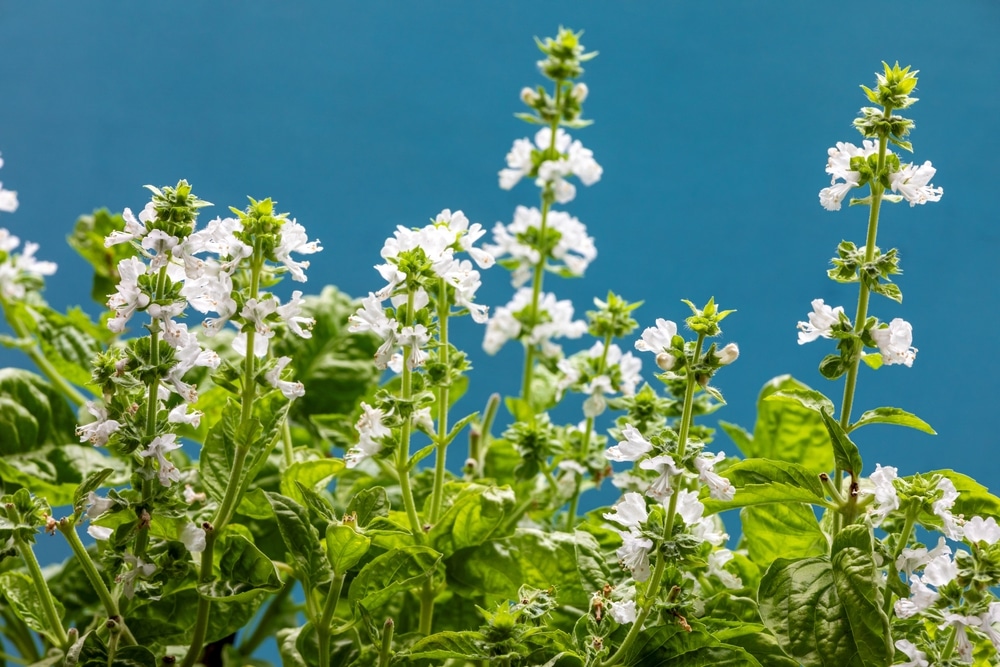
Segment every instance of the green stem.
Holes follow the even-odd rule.
[[[231,474],[227,483],[224,496],[211,523],[211,529],[206,530],[206,543],[201,556],[198,580],[199,585],[209,583],[214,577],[214,550],[216,541],[230,520],[239,504],[248,481],[242,479],[251,442],[236,443]],[[254,352],[255,329],[247,331],[247,341],[241,390],[241,417],[235,433],[250,433],[249,423],[252,418],[254,401],[256,394],[256,363]],[[207,597],[199,597],[196,619],[189,648],[180,667],[192,667],[201,655],[207,633],[211,604]],[[251,279],[250,292],[251,298],[258,298],[259,281],[264,259],[261,243],[256,241],[250,265]]]
[[[433,618],[435,602],[435,594],[433,581],[433,577],[428,577],[422,588],[420,596],[420,609],[419,632],[425,636],[431,635],[432,630]]]
[[[240,655],[245,658],[250,657],[260,644],[275,633],[275,629],[271,627],[271,622],[279,615],[282,606],[294,587],[296,580],[293,576],[287,576],[282,587],[271,600],[251,635],[240,643],[238,650]]]
[[[437,405],[438,411],[437,440],[434,481],[429,521],[432,525],[438,521],[443,499],[443,487],[445,478],[449,404],[449,391],[451,378],[448,324],[450,305],[448,298],[447,282],[439,280],[438,307],[439,333],[439,360],[446,373],[443,383],[438,387]]]
[[[879,140],[876,176],[870,183],[871,198],[869,219],[866,240],[864,265],[862,271],[874,260],[880,208],[884,188],[881,182],[882,173],[885,167],[886,158],[887,136],[883,135]],[[851,416],[861,356],[856,353],[847,372],[840,418],[840,424],[845,431],[849,430]],[[859,276],[859,295],[854,327],[854,332],[859,335],[864,329],[870,297],[870,290],[866,282]],[[837,465],[834,483],[837,489],[841,490],[844,471]],[[888,119],[891,115],[892,107],[884,107],[884,117]]]
[[[943,661],[949,659],[954,651],[957,638],[958,627],[954,625],[951,628],[951,632],[944,648],[941,653],[940,658]]]
[[[321,617],[316,627],[317,632],[319,656],[319,667],[330,667],[330,626],[335,614],[336,608],[340,598],[343,586],[345,575],[341,573],[335,575],[324,605]]]
[[[286,419],[282,430],[283,448],[283,458],[286,469],[291,466],[294,461],[293,443],[291,435],[290,424]]]
[[[83,406],[87,400],[70,382],[65,379],[62,375],[41,351],[35,343],[24,349],[25,354],[33,361],[45,377],[49,379],[64,396],[78,408]],[[10,303],[7,299],[0,298],[0,305],[3,309],[8,323],[12,330],[20,339],[34,339],[31,333],[21,320],[11,314]]]
[[[898,578],[899,574],[896,562],[907,543],[915,525],[916,518],[919,511],[919,503],[909,507],[905,518],[904,525],[892,554],[889,566],[888,579]],[[890,586],[886,586],[884,598],[884,612],[889,615],[893,607],[893,594]]]
[[[568,532],[572,532],[575,522],[583,478],[580,474],[575,480],[574,492],[571,498],[568,511],[566,528]],[[586,466],[590,453],[590,446],[595,421],[594,417],[587,417],[584,431],[579,460]],[[606,369],[608,350],[611,344],[612,334],[608,333],[604,337],[602,354],[599,361],[596,373],[597,376],[603,375]]]
[[[532,300],[531,304],[529,321],[533,329],[538,323],[538,305],[543,283],[544,273],[548,257],[548,248],[539,248],[540,254],[539,262],[534,267]],[[526,347],[526,354],[522,385],[521,398],[525,401],[529,401],[536,349],[535,345],[529,343]],[[550,187],[546,184],[541,194],[542,205],[538,241],[544,245],[546,236],[548,215],[554,196]],[[550,126],[551,131],[549,153],[554,152],[559,121],[561,114],[557,113]],[[563,79],[555,80],[554,91],[554,97],[557,110],[560,108]]]
[[[394,632],[394,623],[392,618],[387,618],[384,624],[378,664],[379,667],[388,667],[392,654],[392,643]]]
[[[407,414],[401,426],[400,442],[397,452],[396,465],[403,501],[410,525],[411,531],[418,542],[423,542],[423,528],[415,504],[409,478],[409,455],[412,426],[412,415]],[[401,387],[401,399],[403,403],[409,405],[412,399],[412,372],[409,361],[411,355],[414,351],[412,346],[403,346],[403,353]],[[404,326],[411,325],[413,320],[414,291],[411,287],[408,293]]]
[[[666,567],[666,555],[661,553],[658,556],[656,565],[649,585],[646,589],[646,600],[637,615],[636,619],[619,648],[606,660],[600,663],[600,667],[609,667],[618,663],[621,658],[635,641],[656,600],[663,574]],[[683,459],[687,441],[693,419],[693,402],[697,381],[691,369],[698,362],[706,335],[699,334],[692,359],[687,372],[687,382],[678,439],[678,448],[676,458],[679,461]],[[663,539],[668,539],[672,536],[674,520],[679,493],[675,491],[671,496],[664,528]]]
[[[45,615],[49,630],[55,638],[59,648],[64,649],[68,646],[69,640],[55,605],[54,599],[35,556],[30,544],[15,538],[15,546],[25,562],[29,575],[33,582],[36,593]]]
[[[136,640],[122,618],[116,599],[112,595],[98,571],[91,557],[76,532],[75,520],[64,519],[58,523],[58,529],[65,537],[85,574],[98,596],[109,618],[119,624],[122,637],[127,645],[136,645]]]
[[[488,399],[483,415],[483,419],[478,429],[470,432],[469,445],[469,458],[475,462],[476,469],[473,477],[482,477],[486,453],[489,449],[491,438],[491,431],[500,403],[500,397],[499,393],[492,393]]]

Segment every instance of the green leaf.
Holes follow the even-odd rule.
[[[127,478],[121,462],[105,456],[97,449],[88,445],[67,444],[62,446],[46,445],[29,452],[7,455],[0,459],[0,477],[8,483],[12,483],[27,489],[34,494],[46,498],[52,506],[76,504],[78,490],[88,477],[105,470],[110,470],[109,476],[115,474],[110,484],[122,484]]]
[[[817,474],[798,464],[771,460],[754,458],[739,462],[726,469],[726,475],[736,488],[736,493],[733,500],[727,501],[716,500],[708,497],[702,499],[707,514],[735,508],[768,503],[798,502],[802,503],[825,504],[826,500],[824,489]]]
[[[106,209],[101,209],[88,216],[81,216],[76,222],[73,232],[68,238],[68,243],[94,268],[94,274],[91,295],[95,302],[105,308],[108,295],[115,292],[118,279],[117,266],[120,260],[136,255],[137,251],[128,242],[109,247],[105,247],[105,238],[113,231],[124,230],[125,222],[121,215],[109,213]]]
[[[368,526],[376,517],[388,517],[390,507],[385,489],[379,486],[365,489],[355,494],[347,506],[345,514],[356,513],[358,525],[362,527]]]
[[[200,478],[209,496],[218,503],[223,500],[233,469],[236,446],[236,432],[240,418],[240,406],[235,400],[229,397],[218,421],[211,427],[201,449],[200,460]]]
[[[456,488],[461,488],[457,495],[428,534],[428,541],[435,549],[447,557],[459,549],[477,546],[492,537],[497,529],[503,525],[508,514],[513,510],[516,500],[513,490],[509,486],[498,487],[475,484],[451,483],[445,486],[444,496],[450,497]]]
[[[824,410],[821,415],[830,437],[833,448],[836,465],[849,473],[854,477],[860,477],[863,470],[862,460],[858,448],[850,439],[838,421]]]
[[[296,481],[304,486],[313,489],[321,483],[326,482],[344,470],[346,466],[342,459],[323,458],[311,460],[293,462],[283,473],[280,485],[281,493],[301,504],[306,502],[296,486]]]
[[[441,560],[441,554],[428,547],[422,546],[409,546],[387,551],[365,565],[351,584],[348,598],[352,604],[359,603],[373,613],[387,603],[398,593],[418,587],[433,574]]]
[[[100,488],[105,481],[115,472],[113,468],[104,468],[89,473],[74,491],[72,501],[74,513],[79,516],[85,511],[88,499],[90,493],[95,491]]]
[[[6,572],[0,575],[0,594],[5,597],[15,615],[23,621],[31,629],[43,635],[54,645],[58,645],[58,639],[52,630],[30,577],[20,572]],[[59,618],[63,618],[65,614],[62,604],[56,599],[54,601]]]
[[[871,368],[875,370],[879,369],[883,364],[883,360],[880,353],[874,353],[870,354],[864,354],[861,358],[862,361]]]
[[[754,450],[753,435],[738,425],[719,420],[719,426],[730,438],[739,449],[744,456],[748,458],[754,456]]]
[[[760,667],[760,663],[742,648],[723,644],[709,633],[699,628],[687,632],[677,623],[655,625],[645,630],[638,639],[623,655],[622,664],[646,667]],[[612,636],[618,645],[623,639],[628,629],[623,627],[618,629]]]
[[[790,389],[775,392],[764,399],[766,401],[777,401],[794,402],[799,404],[808,409],[818,412],[826,411],[832,413],[834,409],[833,402],[823,394],[817,391],[809,389]]]
[[[310,587],[330,581],[332,573],[317,530],[311,523],[306,509],[291,499],[276,493],[264,492],[275,514],[280,532],[287,548],[292,557],[298,575],[306,580]]]
[[[804,667],[880,667],[890,664],[893,654],[888,619],[882,611],[882,582],[874,562],[871,537],[866,526],[854,525],[844,528],[834,541],[831,559],[824,556],[795,560],[777,559],[762,578],[758,594],[761,615],[766,626],[776,636],[784,651],[801,662]]]
[[[900,289],[897,284],[886,282],[880,282],[874,279],[870,286],[872,291],[882,295],[898,303],[902,303],[902,294]],[[907,148],[895,140],[891,140],[902,147]]]
[[[34,451],[44,445],[61,445],[80,440],[75,434],[76,416],[60,393],[40,376],[22,369],[6,368],[0,370],[0,457]]]
[[[489,541],[477,547],[456,552],[447,562],[449,581],[455,585],[456,591],[464,590],[502,599],[513,599],[523,584],[543,590],[554,586],[559,604],[586,609],[593,593],[606,582],[615,580],[608,560],[594,536],[582,531],[571,533],[556,532],[550,533],[534,529],[519,529],[514,535],[502,539]]]
[[[128,625],[140,646],[164,646],[172,644],[184,644],[189,639],[196,618],[192,611],[198,607],[200,595],[194,587],[189,587],[137,605],[135,599],[129,609],[127,620]],[[227,598],[213,602],[206,639],[207,644],[228,636],[246,626],[266,599],[266,595],[254,595],[243,598]]]
[[[486,649],[486,645],[482,634],[477,631],[446,631],[436,633],[418,640],[404,656],[409,660],[432,660],[441,661],[456,659],[465,661],[472,660],[488,660],[492,657]]]
[[[33,321],[28,325],[36,335],[42,353],[60,375],[73,384],[80,386],[89,385],[92,381],[92,363],[95,356],[104,350],[102,343],[111,342],[111,332],[105,327],[100,327],[92,322],[87,314],[78,308],[71,309],[65,315],[46,306],[33,305],[27,308],[29,318]]]
[[[342,574],[357,564],[370,548],[371,540],[367,537],[356,532],[352,526],[331,524],[326,531],[327,555],[331,566],[336,573]]]
[[[934,429],[928,424],[916,416],[899,408],[887,407],[880,407],[866,412],[853,424],[849,426],[848,433],[862,426],[879,423],[884,424],[892,424],[912,428],[936,436]]]
[[[221,547],[220,578],[198,586],[199,594],[211,600],[243,600],[256,596],[261,593],[274,592],[281,588],[281,582],[274,564],[252,543],[241,535],[227,535]]]
[[[834,461],[829,445],[829,436],[818,413],[796,402],[778,401],[767,401],[768,397],[778,392],[811,391],[809,387],[789,376],[785,375],[774,378],[763,387],[757,401],[757,419],[754,428],[752,457],[768,458],[798,464],[816,473],[827,472],[833,468]]]
[[[767,667],[798,667],[799,663],[784,654],[773,635],[762,624],[756,623],[735,622],[731,627],[713,630],[712,634],[723,643],[743,648],[763,665]]]
[[[286,628],[278,631],[276,635],[279,653],[284,667],[308,667],[307,663],[298,650],[297,645],[297,641],[304,628],[302,627]]]
[[[763,569],[779,557],[794,559],[826,555],[830,545],[821,529],[811,506],[800,503],[772,503],[744,508],[741,512],[741,523],[750,558]]]

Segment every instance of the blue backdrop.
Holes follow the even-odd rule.
[[[188,179],[219,215],[249,196],[274,198],[324,243],[306,286],[316,292],[328,282],[358,296],[383,284],[373,267],[383,240],[397,224],[421,225],[443,208],[461,209],[487,226],[509,220],[517,203],[536,204],[536,190],[527,183],[508,193],[497,188],[496,175],[513,140],[532,131],[515,118],[520,88],[540,82],[532,36],[552,35],[560,24],[585,31],[584,43],[601,54],[587,66],[587,115],[597,123],[578,134],[606,170],[600,184],[581,190],[568,210],[587,224],[600,252],[585,279],[545,283],[582,312],[610,288],[631,300],[646,300],[636,316],[647,327],[658,317],[679,320],[688,314],[681,297],[702,303],[710,296],[739,312],[725,322],[726,339],[739,342],[743,356],[717,378],[730,403],[718,416],[751,428],[758,389],[772,376],[789,372],[838,400],[843,386],[820,379],[815,366],[832,347],[824,341],[798,347],[795,327],[815,297],[854,310],[857,289],[826,280],[827,263],[842,238],[864,243],[866,208],[827,213],[817,204],[829,145],[861,139],[850,125],[883,59],[922,70],[914,108],[916,161],[933,160],[944,199],[923,207],[891,206],[884,209],[879,245],[899,248],[906,273],[898,278],[906,298],[902,307],[878,298],[872,312],[885,320],[902,315],[914,325],[915,366],[863,372],[855,410],[895,404],[923,416],[941,435],[874,426],[859,434],[866,461],[898,466],[902,474],[946,465],[1000,486],[1000,457],[993,457],[997,367],[990,345],[1000,324],[996,303],[998,233],[993,199],[999,175],[997,139],[1000,5],[987,0],[947,3],[919,0],[892,7],[852,1],[831,4],[735,1],[722,3],[636,2],[363,2],[66,3],[0,3],[0,150],[6,163],[0,181],[19,192],[21,208],[0,221],[23,238],[42,242],[40,257],[60,263],[46,296],[57,307],[88,302],[89,281],[78,279],[85,266],[62,241],[77,216],[99,207],[141,209],[148,196],[141,186]],[[463,408],[479,409],[489,391],[517,392],[522,352],[510,346],[493,359],[480,352],[481,333],[470,324],[459,331],[477,366]],[[501,306],[511,295],[507,274],[495,268],[485,274],[479,300]],[[4,351],[0,364],[22,364],[22,358]]]

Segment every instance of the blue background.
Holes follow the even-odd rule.
[[[725,321],[725,341],[738,341],[743,356],[716,379],[731,404],[716,415],[752,428],[757,392],[770,377],[789,372],[839,401],[843,384],[823,381],[815,367],[832,346],[825,340],[799,348],[795,328],[817,297],[855,312],[856,288],[830,283],[824,272],[839,240],[864,241],[867,208],[825,212],[818,204],[828,146],[861,139],[850,125],[883,59],[920,69],[913,160],[933,160],[945,198],[938,204],[884,207],[878,245],[901,249],[904,306],[876,298],[871,311],[885,321],[901,315],[914,325],[915,366],[863,371],[854,412],[892,404],[919,414],[938,430],[939,436],[875,426],[857,434],[867,463],[899,466],[901,474],[949,466],[1000,486],[993,421],[998,386],[995,344],[998,235],[994,200],[996,189],[1000,4],[986,0],[944,3],[921,0],[901,4],[728,1],[724,3],[428,2],[0,3],[0,150],[6,163],[0,181],[19,192],[21,208],[0,221],[23,238],[42,242],[40,257],[60,263],[46,294],[55,307],[89,303],[86,266],[63,241],[76,217],[99,207],[141,209],[148,196],[142,185],[190,180],[201,197],[216,203],[212,217],[252,197],[272,196],[326,246],[308,273],[311,292],[330,282],[357,296],[383,285],[373,266],[383,240],[397,225],[420,226],[443,208],[461,209],[488,227],[510,219],[516,204],[537,205],[537,192],[529,183],[501,192],[495,179],[513,140],[534,131],[513,117],[521,87],[540,83],[532,37],[553,35],[560,24],[585,32],[583,42],[601,55],[587,65],[586,115],[597,123],[577,134],[605,168],[604,178],[565,208],[587,224],[600,253],[583,280],[548,279],[546,286],[584,311],[609,289],[646,304],[636,313],[644,328],[659,316],[680,321],[688,313],[680,298],[702,303],[710,296],[737,313]],[[490,391],[518,392],[522,351],[510,345],[493,359],[481,352],[481,328],[467,322],[456,335],[477,366],[462,409],[478,410]],[[512,295],[506,272],[492,268],[477,299],[496,307]],[[24,359],[4,350],[0,363],[21,365]],[[723,435],[717,444],[736,450]]]

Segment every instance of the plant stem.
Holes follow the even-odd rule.
[[[646,602],[642,606],[631,628],[619,648],[606,660],[599,663],[599,667],[609,667],[616,664],[635,641],[656,600],[662,577],[666,567],[666,556],[660,552],[648,587],[646,589]],[[682,460],[693,417],[693,403],[697,380],[691,369],[697,362],[701,354],[705,335],[699,334],[687,373],[687,382],[678,439],[677,461]],[[664,526],[663,539],[667,540],[672,536],[677,500],[679,493],[675,490],[671,497]]]
[[[887,136],[882,134],[879,141],[876,175],[870,182],[871,199],[870,210],[866,240],[864,266],[859,270],[863,271],[874,259],[881,201],[884,190],[881,180],[882,173],[885,167],[886,158]],[[849,430],[852,409],[861,357],[855,353],[846,377],[840,419],[840,424],[845,431]],[[864,329],[870,297],[870,290],[864,279],[859,274],[859,295],[854,327],[855,334],[860,334]],[[838,465],[834,479],[835,486],[840,491],[844,472]],[[887,119],[891,117],[892,108],[887,106],[884,110],[883,116]],[[861,471],[854,471],[855,475]]]
[[[421,522],[416,509],[409,478],[409,458],[410,440],[412,428],[412,415],[407,413],[401,426],[400,442],[397,450],[396,469],[398,475],[403,501],[412,532],[418,543],[423,541],[423,531]],[[408,345],[403,347],[402,375],[401,380],[401,401],[409,406],[412,397],[412,370],[410,366],[410,357],[414,353],[413,346]],[[414,291],[411,287],[408,292],[404,326],[411,325],[413,320]]]
[[[48,626],[57,643],[58,648],[64,649],[68,646],[69,640],[56,607],[54,599],[30,544],[22,540],[15,538],[14,542],[17,550],[21,555],[27,567],[29,575],[32,580]]]
[[[282,429],[283,451],[283,458],[286,469],[291,466],[294,461],[293,443],[291,435],[290,425],[286,419]]]
[[[432,575],[424,582],[420,596],[420,609],[419,632],[425,636],[430,635],[432,630],[434,608],[435,604],[435,594]]]
[[[343,586],[345,574],[339,573],[334,576],[323,608],[321,617],[316,627],[319,649],[319,667],[330,667],[330,625],[333,619]]]
[[[904,525],[892,554],[889,567],[888,579],[898,578],[899,574],[896,563],[902,551],[905,547],[914,528],[916,517],[919,512],[919,504],[909,506],[905,519]],[[893,606],[893,595],[891,587],[886,586],[884,600],[884,611],[888,616]]]
[[[439,361],[445,370],[445,379],[438,388],[437,405],[438,411],[437,440],[434,482],[430,511],[429,521],[432,525],[437,522],[441,509],[446,467],[446,457],[448,428],[449,392],[451,378],[448,324],[450,307],[447,284],[444,280],[440,280],[438,298],[439,344]]]
[[[529,321],[533,329],[538,323],[538,307],[549,249],[545,247],[548,214],[554,198],[551,187],[547,184],[543,189],[541,195],[542,206],[538,240],[543,247],[539,249],[540,258],[534,269],[532,298]],[[521,398],[525,401],[529,401],[533,373],[536,344],[528,343],[526,347],[526,354],[522,385]],[[550,126],[551,131],[549,153],[554,152],[560,115],[558,111]],[[555,80],[554,93],[555,104],[557,111],[560,106],[563,79]]]
[[[63,534],[106,611],[108,617],[118,623],[121,630],[121,635],[127,645],[136,645],[136,640],[122,618],[116,599],[111,594],[99,573],[89,553],[84,546],[76,531],[75,518],[72,520],[64,519],[58,523],[58,529]]]
[[[42,373],[71,402],[78,408],[83,406],[87,399],[68,381],[62,375],[40,350],[37,344],[33,344],[23,349],[25,353],[36,365]],[[11,315],[10,307],[11,303],[7,299],[0,297],[0,306],[4,311],[8,324],[18,337],[25,339],[33,339],[31,333],[20,319],[15,315]]]
[[[264,640],[274,634],[274,629],[270,627],[272,621],[280,612],[282,605],[292,591],[296,582],[294,576],[289,575],[285,580],[282,587],[271,600],[251,635],[240,643],[238,650],[240,655],[245,658],[251,656]]]
[[[394,631],[394,623],[391,618],[387,618],[384,624],[378,664],[379,667],[388,667],[392,652],[392,643]]]
[[[211,529],[206,531],[205,547],[201,555],[198,584],[208,584],[214,577],[214,546],[238,506],[247,484],[242,478],[251,442],[235,442],[232,471],[222,500],[211,523]],[[244,367],[241,390],[241,418],[235,433],[248,433],[256,392],[256,362],[254,354],[255,329],[250,329],[247,333]],[[211,603],[208,598],[199,596],[197,614],[190,646],[180,667],[192,667],[200,656],[207,633]],[[256,298],[259,290],[259,277],[264,263],[264,259],[260,241],[256,241],[251,259],[251,279],[250,292],[251,298]]]
[[[576,476],[574,492],[571,498],[567,514],[566,531],[571,532],[575,523],[583,478],[582,474]],[[584,435],[582,440],[579,461],[586,465],[590,455],[590,444],[593,433],[595,418],[588,415],[585,424]],[[596,375],[603,375],[606,369],[608,351],[612,338],[612,334],[608,333],[604,337],[602,354],[599,360]]]

